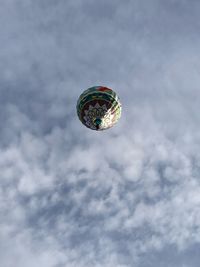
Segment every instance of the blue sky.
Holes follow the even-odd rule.
[[[199,267],[200,231],[200,115],[199,111],[200,91],[199,86],[200,54],[199,20],[200,2],[195,0],[152,0],[148,1],[138,0],[99,0],[0,0],[0,216],[0,267],[133,267]],[[118,94],[122,103],[122,117],[116,126],[106,131],[98,132],[89,130],[80,123],[76,114],[76,102],[82,91],[93,85],[103,85],[114,89]]]

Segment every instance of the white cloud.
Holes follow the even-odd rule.
[[[200,242],[200,201],[199,168],[200,148],[198,107],[199,99],[199,57],[199,37],[197,33],[198,23],[199,5],[197,1],[189,4],[185,1],[170,1],[166,3],[156,0],[149,4],[139,1],[122,3],[105,1],[100,2],[62,1],[21,1],[2,1],[0,20],[2,39],[0,46],[0,80],[1,88],[0,105],[1,137],[0,146],[0,253],[2,267],[44,266],[53,267],[81,267],[170,266],[198,266],[199,257],[191,257]],[[76,117],[75,102],[82,91],[93,84],[104,84],[116,89],[120,96],[123,106],[122,118],[114,128],[99,134],[83,127]],[[178,256],[172,255],[171,261],[167,258],[168,248],[174,248]]]

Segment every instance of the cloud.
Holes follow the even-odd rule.
[[[40,265],[49,267],[102,266],[106,267],[145,266],[198,266],[199,258],[196,252],[199,248],[200,234],[199,222],[200,218],[199,151],[199,117],[198,113],[199,85],[198,67],[199,37],[197,33],[199,2],[170,1],[166,3],[156,0],[149,3],[138,1],[124,3],[107,1],[95,2],[87,0],[84,4],[80,1],[2,1],[0,20],[2,35],[0,54],[0,82],[1,86],[0,107],[1,128],[0,133],[0,249],[1,263],[3,267],[24,266],[32,267]],[[85,89],[94,84],[104,84],[115,89],[120,96],[123,107],[122,118],[114,128],[101,133],[87,130],[77,119],[75,107],[79,94]]]

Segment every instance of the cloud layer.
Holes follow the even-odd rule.
[[[1,0],[0,29],[1,34],[0,55],[0,118],[1,122],[0,141],[0,255],[2,267],[33,267],[37,266],[52,267],[119,267],[186,266],[197,267],[199,262],[200,226],[200,193],[199,172],[200,146],[198,102],[200,97],[199,84],[199,38],[198,33],[200,4],[196,1],[164,1],[154,0],[150,2],[139,1],[90,1],[16,0]],[[81,125],[76,115],[76,102],[80,93],[90,86],[99,84],[114,88],[120,96],[123,107],[123,113],[120,121],[114,128],[104,132],[93,132]]]

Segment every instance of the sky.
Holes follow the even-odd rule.
[[[158,267],[199,267],[200,255],[200,115],[199,109],[200,93],[200,18],[200,2],[196,0],[97,0],[0,0],[0,201],[0,267]],[[76,116],[76,103],[79,96],[87,87],[102,85],[114,89],[120,98],[122,105],[122,117],[115,127],[103,132],[93,131],[83,126]]]

